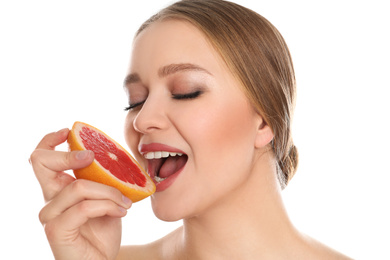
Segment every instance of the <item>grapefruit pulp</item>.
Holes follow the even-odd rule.
[[[69,134],[67,141],[71,151],[82,150],[90,150],[94,152],[95,158],[92,164],[84,168],[73,170],[74,174],[77,179],[85,179],[105,184],[117,188],[124,195],[129,198],[134,202],[140,201],[154,193],[156,188],[154,183],[149,176],[128,152],[116,142],[100,130],[88,124],[80,122],[75,122]]]

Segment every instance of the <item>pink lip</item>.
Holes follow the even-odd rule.
[[[143,155],[149,152],[162,151],[170,152],[175,153],[181,153],[186,154],[181,150],[164,144],[156,143],[152,143],[148,144],[143,144],[139,146],[139,152]],[[156,186],[156,192],[160,192],[165,190],[173,184],[176,179],[180,174],[185,167],[183,167],[175,173],[168,177],[164,180],[160,182],[156,182],[155,177],[153,172],[148,169],[148,173],[154,182]]]
[[[149,152],[162,151],[172,152],[179,153],[183,153],[184,155],[184,152],[178,149],[164,144],[156,143],[152,143],[148,144],[143,144],[139,146],[139,152],[144,155],[145,154]]]
[[[180,174],[185,167],[184,167],[180,169],[180,170],[168,177],[164,180],[158,183],[153,179],[154,182],[156,186],[156,192],[161,192],[165,190],[171,186],[174,182],[176,179]]]

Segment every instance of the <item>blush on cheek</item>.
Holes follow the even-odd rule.
[[[253,113],[246,103],[239,104],[221,106],[217,109],[212,111],[198,112],[195,119],[192,121],[197,123],[192,125],[193,131],[198,133],[199,137],[201,136],[215,143],[225,142],[230,143],[236,141],[240,142],[241,138],[253,132]]]

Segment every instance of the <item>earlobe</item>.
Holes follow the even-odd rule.
[[[273,140],[274,136],[273,132],[271,128],[265,121],[261,120],[261,123],[259,124],[259,128],[258,128],[255,140],[255,147],[258,148],[262,148],[266,146]]]

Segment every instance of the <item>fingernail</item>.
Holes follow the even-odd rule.
[[[127,211],[128,210],[124,208],[119,206],[119,208],[118,206],[119,210],[123,213],[126,213]]]
[[[89,158],[90,152],[91,151],[86,150],[82,151],[80,151],[76,153],[76,159],[79,160],[85,160],[88,156]]]
[[[126,204],[124,205],[131,206],[132,202],[129,198],[123,195],[122,196],[122,201]]]

